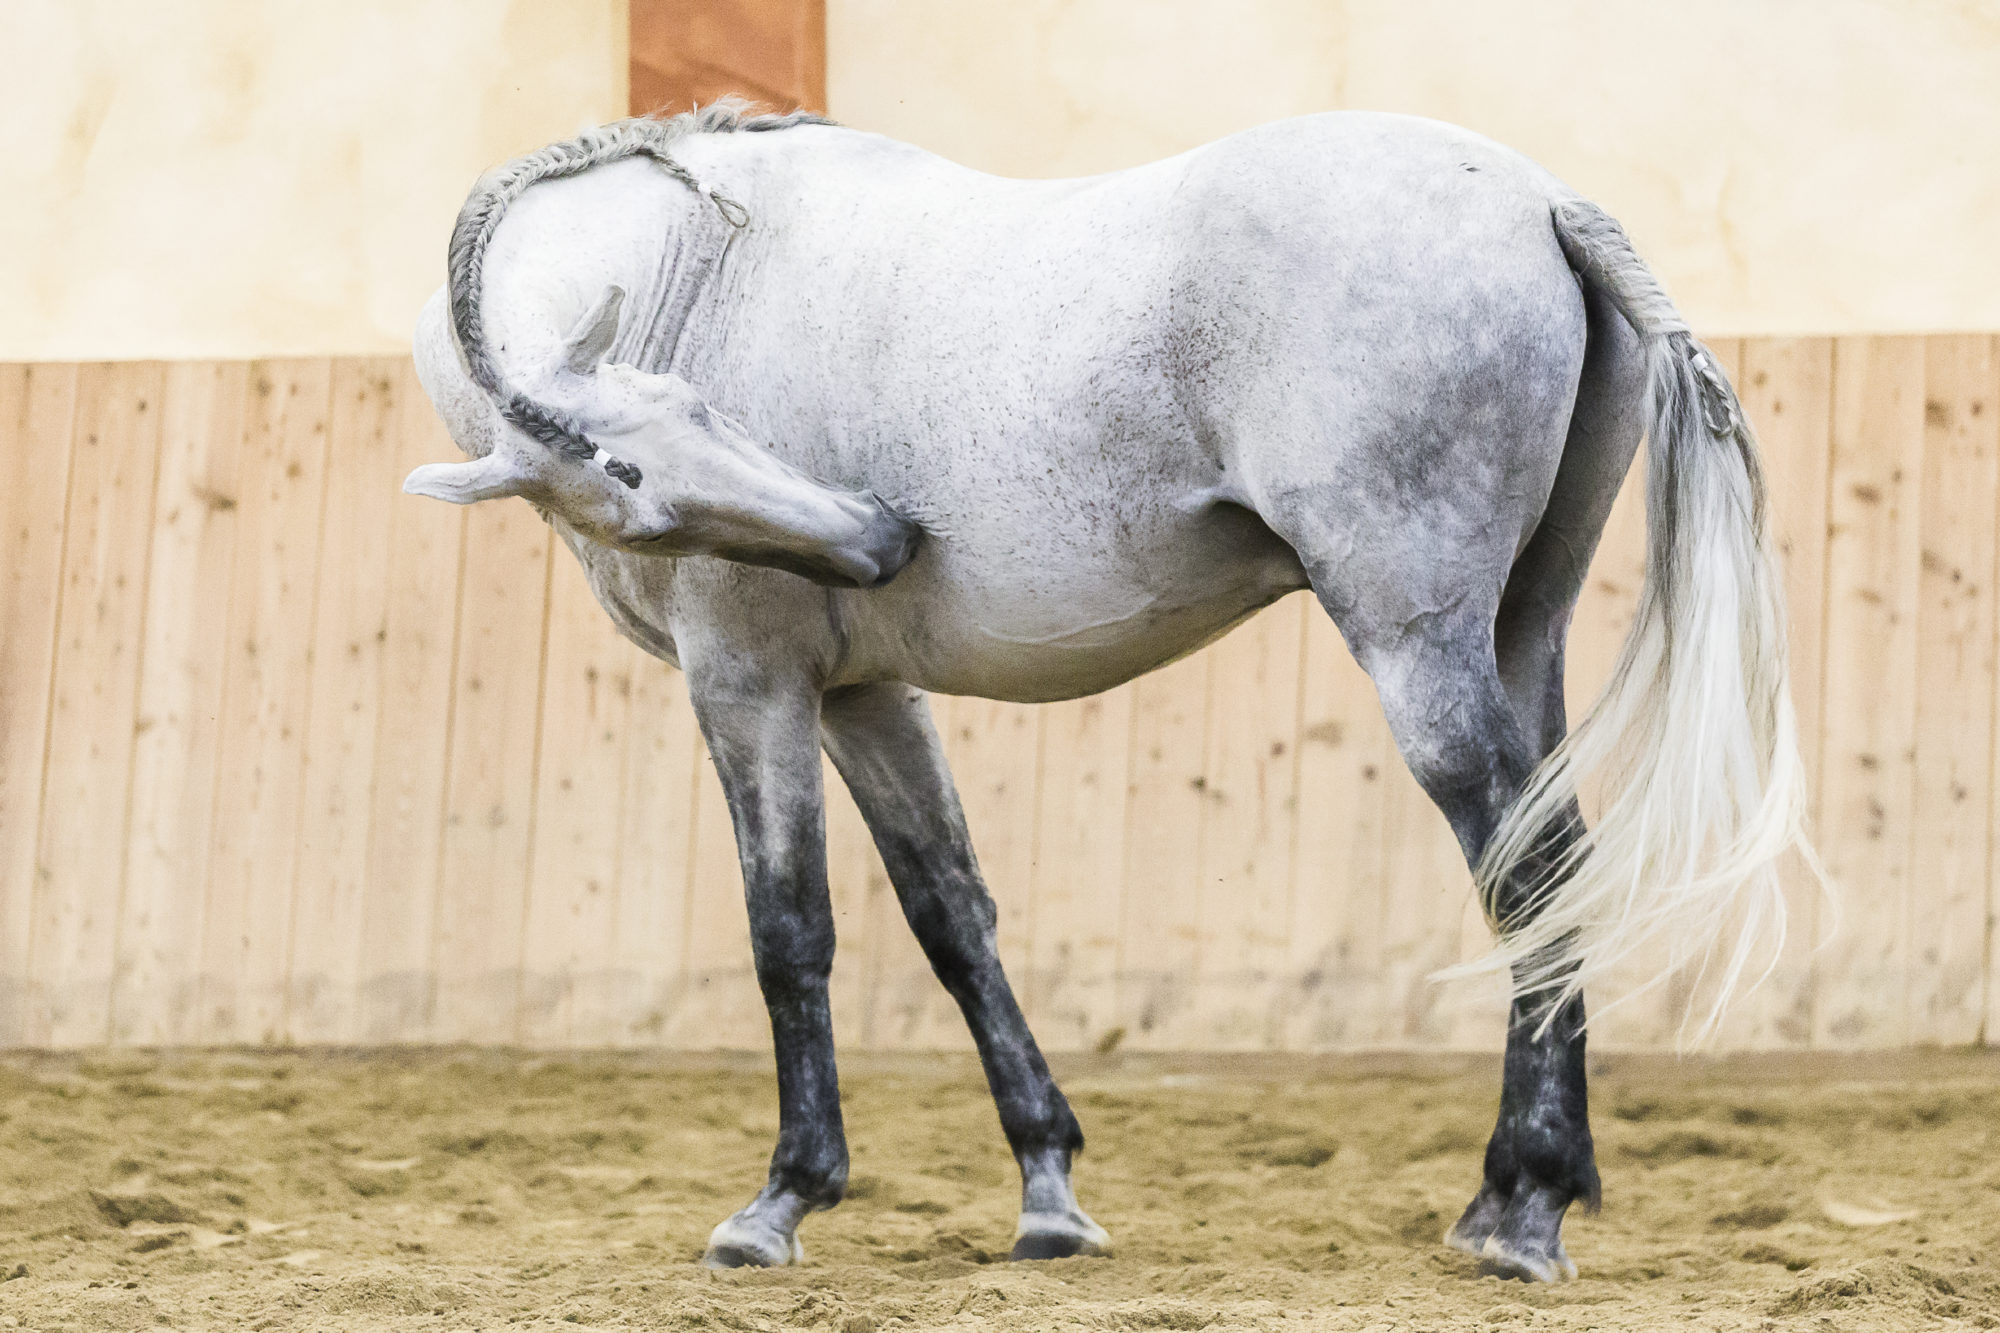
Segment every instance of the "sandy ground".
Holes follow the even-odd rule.
[[[1083,1202],[1114,1235],[1116,1258],[1007,1265],[1016,1182],[975,1065],[963,1057],[848,1059],[844,1080],[855,1173],[848,1203],[806,1223],[803,1269],[709,1274],[694,1264],[709,1229],[759,1185],[776,1123],[774,1083],[760,1060],[716,1057],[565,1057],[452,1051],[355,1055],[209,1053],[0,1059],[0,1328],[466,1329],[524,1325],[756,1330],[1031,1329],[1875,1329],[2000,1327],[2000,1056],[1972,1054],[1706,1062],[1600,1057],[1593,1088],[1607,1208],[1567,1230],[1583,1279],[1555,1289],[1499,1280],[1436,1241],[1473,1189],[1496,1091],[1493,1060],[1101,1057],[1058,1064],[1092,1144],[1077,1172]]]

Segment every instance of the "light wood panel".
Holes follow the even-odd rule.
[[[1400,1024],[1382,1002],[1387,893],[1386,790],[1391,779],[1403,774],[1373,684],[1349,654],[1336,629],[1309,595],[1302,594],[1304,656],[1298,752],[1298,825],[1287,958],[1286,1015],[1279,1040],[1288,1049],[1365,1048],[1395,1045]]]
[[[375,763],[368,807],[368,856],[358,936],[351,944],[359,961],[350,1040],[381,1042],[433,1029],[435,982],[432,955],[442,860],[445,799],[457,665],[459,596],[466,541],[463,509],[390,492],[375,497],[379,508],[371,526],[388,552],[382,607],[382,642],[374,744]],[[456,451],[431,409],[411,366],[404,364],[395,379],[398,472],[454,456]]]
[[[1952,336],[1924,340],[1924,431],[1919,514],[1920,546],[1915,610],[1916,702],[1910,886],[1905,908],[1909,946],[1906,999],[1910,1041],[1961,1044],[1978,1039],[1985,1013],[1987,903],[1990,865],[1995,655],[1993,576],[1996,565],[1994,494],[2000,490],[2000,414],[1995,413],[1996,366],[1993,339]]]
[[[612,1023],[604,1008],[622,865],[621,823],[632,664],[624,643],[600,632],[602,614],[576,561],[564,558],[553,572],[540,706],[545,745],[537,770],[534,837],[522,946],[519,1040],[536,1045],[607,1044]]]
[[[328,468],[311,655],[295,892],[286,980],[286,1032],[297,1041],[354,1040],[356,998],[364,962],[359,946],[367,897],[371,786],[378,764],[376,751],[387,621],[386,588],[391,552],[372,521],[400,484],[398,364],[386,358],[336,364],[331,383],[330,429],[340,451],[339,465]]]
[[[430,967],[435,978],[434,1036],[508,1043],[520,1039],[520,976],[529,878],[533,859],[548,585],[552,567],[550,530],[525,502],[469,506],[460,594],[440,877]]]
[[[1199,653],[1132,682],[1132,729],[1124,839],[1125,880],[1118,987],[1119,1022],[1128,1043],[1144,1049],[1171,1049],[1190,1045],[1198,1022],[1192,987],[1200,949],[1200,884],[1210,659]]]
[[[25,1034],[32,1043],[65,1046],[100,1043],[110,1036],[110,979],[128,841],[129,798],[143,646],[147,562],[159,445],[163,368],[151,363],[84,367],[78,377],[51,701],[43,766],[28,974],[33,999]]]
[[[159,480],[152,521],[143,673],[134,750],[131,830],[112,1003],[113,1039],[140,1044],[186,1043],[200,1037],[199,979],[216,785],[222,761],[223,684],[228,658],[232,568],[242,491],[240,475],[249,367],[241,363],[172,365],[164,386]]]
[[[871,949],[874,931],[878,929],[878,896],[892,891],[861,814],[839,778],[830,760],[823,762],[822,782],[826,797],[826,832],[828,876],[836,934],[835,960],[829,989],[836,1040],[868,1042],[872,1022]]]
[[[1133,719],[1131,690],[1119,690],[1095,697],[1045,706],[1033,908],[1035,927],[1026,979],[1015,979],[1032,1025],[1043,1043],[1057,1049],[1079,1049],[1123,1042],[1116,997],[1125,883],[1125,839],[1112,833],[1126,826]]]
[[[1261,1049],[1273,1045],[1282,1006],[1277,988],[1289,954],[1293,862],[1296,844],[1300,721],[1306,600],[1298,596],[1259,616],[1209,649],[1210,676],[1201,795],[1201,857],[1197,893],[1199,946],[1193,984],[1202,997],[1200,1026],[1188,1043],[1208,1049]]]
[[[1036,852],[1041,752],[1041,712],[1030,706],[968,698],[937,700],[944,717],[946,756],[953,772],[981,871],[996,906],[996,942],[1009,979],[1024,978],[1032,946],[1031,892]],[[930,1006],[931,1023],[926,1042],[946,1048],[971,1048],[970,1036],[955,1003]]]
[[[1845,886],[1842,931],[1817,961],[1822,994],[1815,1015],[1816,1039],[1833,1044],[1897,1045],[1908,1037],[1907,984],[1918,643],[1916,622],[1920,553],[1919,519],[1924,447],[1924,343],[1916,338],[1845,338],[1836,345],[1827,570],[1827,658],[1823,685],[1821,839],[1828,870]]]
[[[1758,432],[1771,489],[1771,522],[1785,568],[1792,691],[1802,758],[1814,796],[1809,818],[1819,827],[1826,645],[1826,579],[1833,368],[1833,342],[1823,339],[1748,340],[1737,387]],[[1746,1044],[1778,1048],[1810,1045],[1814,1027],[1813,953],[1829,923],[1821,918],[1826,901],[1820,881],[1796,858],[1785,869],[1788,927],[1785,945],[1763,987],[1746,999],[1740,1019]]]
[[[669,1043],[697,1049],[765,1046],[769,1041],[768,1023],[756,982],[744,900],[744,885],[729,808],[713,763],[704,747],[696,762],[693,801],[690,900],[687,931],[686,980],[683,1001],[671,1018],[667,1031]]]
[[[39,877],[37,853],[63,572],[72,436],[78,374],[74,366],[8,366],[0,369],[0,466],[9,482],[0,488],[0,1046],[46,1041],[31,963],[35,899]]]
[[[612,1025],[611,1042],[620,1045],[658,1044],[664,1039],[685,995],[697,765],[706,761],[683,679],[678,672],[632,648],[625,668],[632,683],[627,715],[620,826],[622,842],[612,960],[615,980],[606,1001]]]
[[[18,482],[0,495],[0,1007],[4,1044],[449,1040],[757,1048],[769,1038],[751,963],[732,828],[678,673],[616,637],[546,525],[519,501],[461,510],[399,494],[406,469],[454,453],[405,364],[348,361],[0,368],[0,451]],[[1368,681],[1308,594],[1271,607],[1212,648],[1104,696],[1039,708],[940,698],[933,704],[999,911],[1002,954],[1046,1046],[1332,1049],[1496,1046],[1503,1007],[1495,985],[1434,985],[1429,974],[1487,943],[1456,841],[1402,766]],[[1795,697],[1826,857],[1842,887],[1843,929],[1815,952],[1832,921],[1803,873],[1788,880],[1795,931],[1769,985],[1737,1007],[1724,1042],[1754,1047],[1974,1041],[1991,1030],[1996,734],[2000,375],[1992,336],[1719,341],[1765,444],[1775,536],[1787,562]],[[827,859],[839,935],[833,1003],[842,1042],[887,1048],[965,1047],[964,1025],[911,938],[857,812],[830,790]],[[1580,714],[1623,643],[1643,566],[1642,478],[1635,473],[1613,516],[1570,632],[1569,704]],[[1603,1016],[1599,1044],[1655,1046],[1672,1040],[1686,979]]]
[[[212,817],[197,1029],[203,1042],[276,1042],[286,1034],[285,993],[291,938],[298,842],[304,813],[304,743],[311,709],[312,645],[320,541],[326,497],[332,366],[324,359],[252,364],[228,612],[218,775]]]

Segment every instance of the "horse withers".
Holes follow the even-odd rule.
[[[1500,1108],[1479,1191],[1446,1240],[1523,1276],[1551,1280],[1575,1273],[1560,1240],[1565,1209],[1600,1193],[1586,1108],[1582,984],[1641,945],[1664,943],[1670,964],[1719,955],[1732,982],[1756,943],[1729,923],[1781,915],[1772,863],[1799,840],[1802,787],[1784,678],[1783,630],[1755,450],[1732,391],[1610,217],[1520,156],[1463,130],[1413,118],[1343,112],[1272,124],[1160,163],[1079,181],[1001,180],[809,115],[753,116],[726,104],[671,119],[622,121],[505,164],[474,187],[451,238],[448,282],[421,317],[415,354],[426,391],[469,461],[417,468],[405,489],[458,503],[521,495],[548,517],[621,632],[682,671],[735,821],[756,961],[776,1047],[781,1119],[767,1185],[710,1237],[709,1263],[779,1265],[799,1258],[801,1218],[840,1201],[848,1172],[826,990],[833,954],[819,752],[827,751],[867,822],[914,933],[970,1026],[1024,1183],[1016,1258],[1103,1253],[1110,1241],[1075,1201],[1069,1168],[1084,1139],[1029,1030],[994,951],[994,916],[931,718],[926,691],[1044,702],[1105,690],[1190,651],[1290,590],[1310,587],[1374,682],[1403,759],[1449,820],[1475,873],[1514,986]],[[1648,580],[1629,642],[1601,701],[1574,732],[1563,715],[1563,644],[1589,559],[1641,438],[1649,438]],[[1573,794],[1586,776],[1607,794],[1587,829]]]

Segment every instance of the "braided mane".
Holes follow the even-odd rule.
[[[451,326],[470,377],[498,402],[504,418],[547,446],[587,460],[597,449],[584,435],[579,424],[505,387],[485,340],[480,306],[485,252],[509,206],[529,187],[541,181],[577,175],[605,163],[629,157],[649,157],[689,189],[704,195],[737,226],[745,216],[740,205],[711,190],[705,192],[691,173],[671,156],[669,149],[683,138],[706,133],[769,132],[803,124],[834,124],[816,113],[754,114],[742,99],[727,98],[668,118],[643,117],[614,122],[509,161],[481,176],[459,212],[448,247],[448,297]],[[632,487],[638,484],[637,470],[628,467]]]

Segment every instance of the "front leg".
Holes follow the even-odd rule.
[[[960,1006],[979,1051],[1005,1134],[1023,1175],[1022,1210],[1012,1258],[1039,1259],[1109,1253],[1109,1236],[1077,1206],[1070,1179],[1072,1158],[1083,1146],[1081,1130],[1036,1044],[1000,964],[994,940],[995,909],[979,871],[956,793],[922,691],[896,682],[839,690],[824,701],[825,744],[867,823],[912,929],[939,979]]]
[[[827,992],[836,938],[826,876],[823,797],[818,748],[818,690],[805,673],[768,672],[718,653],[706,661],[688,660],[691,696],[730,808],[741,860],[757,977],[769,1011],[777,1065],[781,1125],[766,1184],[751,1203],[715,1228],[703,1260],[709,1267],[776,1266],[804,1258],[796,1229],[807,1212],[834,1207],[844,1194],[848,1165]]]

